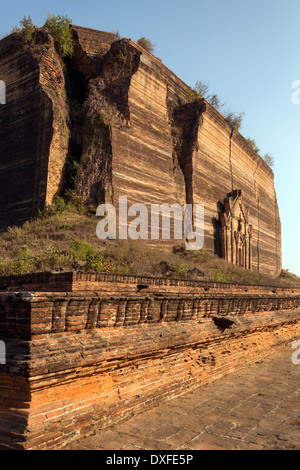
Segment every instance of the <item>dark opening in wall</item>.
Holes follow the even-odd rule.
[[[77,70],[72,59],[67,59],[65,63],[65,72],[66,92],[68,101],[70,105],[75,104],[82,105],[86,97],[87,89],[87,85],[86,81],[81,72]]]
[[[87,82],[81,72],[76,69],[74,61],[71,59],[67,59],[65,63],[65,83],[66,93],[69,110],[69,124],[70,130],[69,149],[64,171],[64,177],[63,194],[68,190],[74,190],[74,182],[82,155],[83,125],[83,115],[82,106],[85,100],[87,93]]]

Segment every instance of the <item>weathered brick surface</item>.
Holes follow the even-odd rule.
[[[245,292],[245,286],[198,283],[179,281],[171,286],[171,280],[156,279],[147,293],[133,292],[132,288],[141,282],[139,278],[118,276],[90,276],[90,289],[71,291],[77,282],[83,282],[86,289],[88,282],[84,275],[75,275],[68,292],[41,292],[35,289],[18,292],[1,292],[0,297],[0,335],[7,345],[7,365],[0,365],[0,385],[2,398],[0,412],[0,444],[15,448],[38,449],[56,448],[83,435],[88,435],[96,425],[109,426],[195,387],[209,382],[270,353],[271,349],[299,335],[300,289],[279,289],[247,286],[251,291]],[[37,275],[31,278],[37,286]],[[113,294],[108,296],[109,284]]]
[[[112,427],[102,430],[100,426],[92,436],[82,437],[78,440],[66,445],[65,450],[100,450],[139,451],[143,449],[155,451],[224,450],[300,450],[299,423],[299,388],[300,368],[291,359],[291,343],[286,343],[275,350],[268,357],[261,359],[211,383],[193,390],[171,400],[160,403],[153,409],[144,412]],[[203,455],[199,454],[198,459],[199,463]]]
[[[62,95],[65,83],[62,65],[59,57],[55,49],[53,40],[49,34],[40,33],[37,43],[34,47],[22,44],[14,34],[7,37],[0,41],[0,67],[1,79],[6,83],[6,104],[0,107],[0,138],[1,142],[0,153],[1,164],[0,179],[0,229],[28,220],[34,216],[48,204],[52,202],[54,196],[61,187],[62,179],[62,173],[68,148],[67,107]]]
[[[248,235],[237,228],[245,214],[236,212],[233,225],[228,227],[236,255],[232,262],[259,272],[278,275],[281,268],[281,234],[279,213],[274,186],[274,176],[272,170],[239,133],[233,130],[224,117],[205,100],[188,102],[189,87],[159,60],[130,39],[123,38],[116,41],[113,34],[73,26],[75,53],[66,66],[70,83],[66,85],[61,63],[50,36],[44,33],[39,34],[37,43],[31,46],[21,44],[13,34],[0,42],[0,73],[7,86],[7,104],[0,109],[1,166],[0,229],[26,220],[51,203],[62,187],[66,158],[76,158],[79,162],[74,186],[83,203],[95,207],[102,203],[113,203],[118,215],[119,196],[127,196],[128,207],[135,203],[144,204],[150,213],[151,205],[157,204],[204,205],[204,248],[223,257],[220,221],[224,212],[224,201],[230,192],[241,191],[245,208],[250,210],[248,223],[251,227],[251,253],[243,240],[239,246],[235,239],[237,231],[241,240]],[[171,240],[153,239],[148,223],[148,244],[167,248],[179,242],[171,231]],[[78,93],[76,111],[67,105],[66,92]]]
[[[272,285],[267,286],[261,285],[241,284],[207,281],[194,279],[184,280],[176,278],[172,278],[152,276],[143,276],[123,274],[117,274],[106,272],[94,273],[74,272],[69,272],[56,273],[50,272],[34,273],[19,275],[0,276],[0,292],[19,292],[23,291],[38,292],[98,292],[112,294],[127,293],[125,295],[141,293],[185,293],[189,294],[204,293],[236,293],[250,296],[253,294],[263,294],[287,297],[294,297],[299,295],[299,289],[295,286],[287,287],[283,287]]]

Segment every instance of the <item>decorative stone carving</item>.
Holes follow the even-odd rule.
[[[252,246],[251,242],[252,238],[252,225],[249,224],[249,218],[250,212],[249,208],[245,206],[243,199],[243,195],[241,190],[235,190],[224,199],[224,212],[220,213],[221,231],[221,255],[224,259],[232,264],[248,269],[252,269]]]

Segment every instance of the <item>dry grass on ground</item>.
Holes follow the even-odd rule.
[[[97,218],[85,209],[80,208],[59,198],[55,204],[36,219],[26,222],[20,227],[15,226],[0,234],[0,275],[17,274],[40,271],[59,270],[76,270],[94,272],[105,271],[128,274],[175,277],[184,279],[191,278],[210,280],[221,282],[230,282],[286,286],[300,282],[299,278],[283,270],[279,278],[272,278],[257,272],[250,272],[228,264],[216,256],[208,254],[204,250],[196,251],[186,251],[183,246],[177,246],[167,251],[150,248],[142,241],[99,240],[96,233]]]

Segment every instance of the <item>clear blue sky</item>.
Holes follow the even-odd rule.
[[[136,40],[142,36],[149,38],[156,45],[155,53],[174,73],[192,87],[198,79],[211,83],[211,87],[233,112],[245,112],[241,134],[254,138],[263,155],[268,152],[274,157],[275,187],[280,210],[282,233],[283,267],[300,276],[300,246],[299,242],[300,224],[298,205],[300,178],[300,132],[300,104],[292,104],[292,83],[300,78],[300,0],[106,0],[28,1],[10,0],[3,5],[0,21],[0,37],[10,32],[23,16],[31,15],[33,22],[42,25],[46,18],[47,13],[68,15],[74,24],[112,32],[118,29],[121,35]]]

